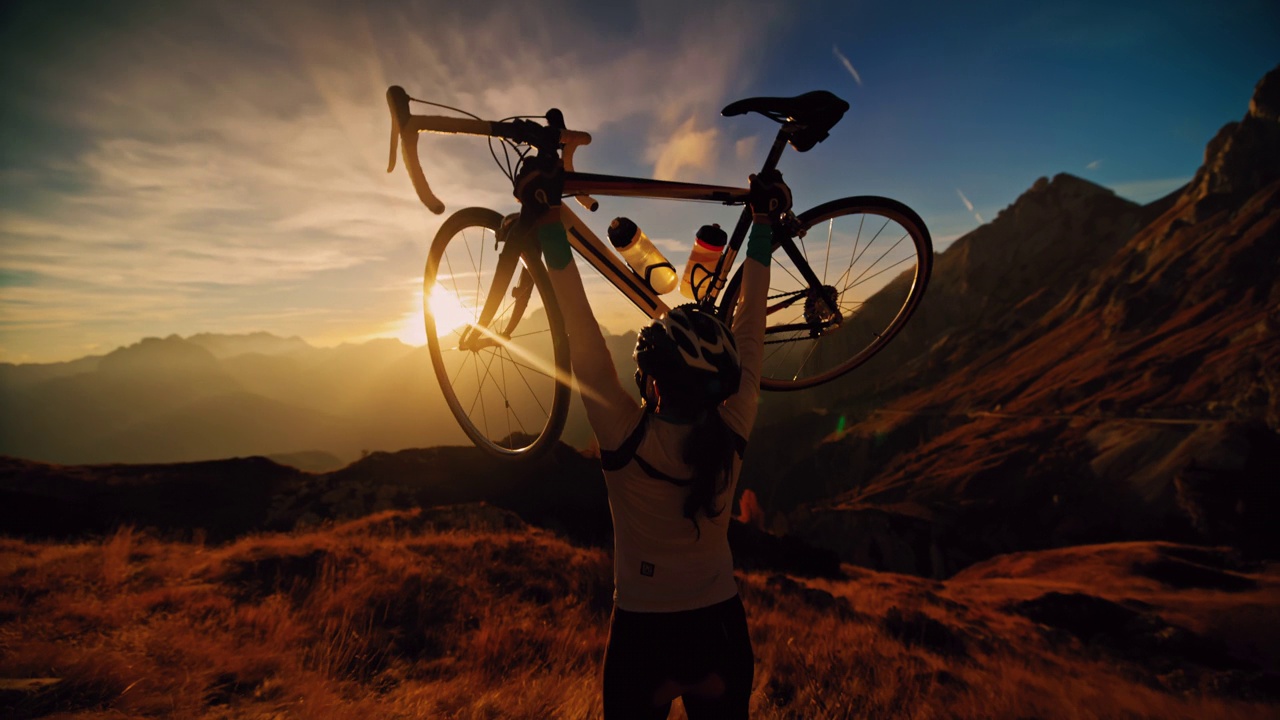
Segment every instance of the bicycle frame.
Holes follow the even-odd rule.
[[[420,200],[435,213],[443,212],[443,205],[432,193],[422,171],[417,153],[417,134],[423,132],[477,135],[504,138],[532,144],[542,152],[554,149],[565,170],[564,193],[593,212],[599,207],[592,195],[675,200],[696,200],[745,206],[720,258],[708,290],[698,301],[713,308],[722,291],[751,224],[751,213],[746,206],[748,188],[699,184],[577,172],[572,168],[575,149],[591,142],[590,134],[565,129],[559,111],[548,112],[549,127],[526,121],[496,122],[454,117],[414,115],[408,111],[409,95],[396,85],[387,92],[393,120],[388,171],[393,170],[398,142]],[[641,278],[573,212],[563,205],[560,212],[572,247],[646,315],[655,319],[670,310],[658,294]],[[529,238],[500,237],[505,243],[490,291],[479,316],[475,333],[465,332],[460,344],[493,342],[488,327],[514,274],[518,259],[523,256],[527,262],[541,262]],[[788,233],[775,234],[775,241],[796,263],[798,271],[813,288],[822,285]],[[788,142],[787,126],[780,128],[760,172],[774,170]],[[727,315],[729,309],[721,308],[721,315]]]

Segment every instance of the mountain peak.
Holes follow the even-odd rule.
[[[998,229],[996,233],[1012,233],[1021,237],[1033,232],[1045,222],[1083,221],[1090,217],[1110,217],[1137,209],[1138,205],[1117,196],[1114,191],[1085,179],[1063,172],[1050,178],[1041,176],[1011,204],[999,212],[989,227]],[[978,229],[975,234],[985,232],[985,226]]]
[[[200,333],[189,337],[188,341],[204,348],[220,359],[251,353],[267,355],[284,355],[312,349],[311,345],[299,337],[295,336],[285,338],[263,331],[241,334]]]
[[[1255,92],[1250,102],[1248,115],[1262,121],[1280,122],[1280,65],[1263,77],[1255,87]]]
[[[1244,119],[1224,125],[1206,147],[1204,163],[1184,193],[1183,198],[1199,202],[1214,196],[1243,197],[1280,178],[1280,65],[1259,80]]]
[[[98,366],[98,371],[110,374],[183,374],[217,371],[218,360],[206,349],[174,334],[164,338],[148,337],[130,346],[118,348],[102,358]]]
[[[1115,195],[1114,191],[1085,179],[1068,173],[1064,172],[1053,176],[1052,180],[1044,176],[1039,178],[1014,202],[1012,207],[1017,205],[1025,199],[1037,202],[1059,202],[1088,198],[1109,197]]]

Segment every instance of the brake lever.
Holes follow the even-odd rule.
[[[403,94],[407,101],[407,93],[398,86],[389,87],[386,97],[391,117],[391,131],[389,156],[387,172],[390,173],[394,171],[399,139],[401,130],[398,116],[397,105],[399,95]]]

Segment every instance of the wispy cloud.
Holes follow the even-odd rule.
[[[846,70],[853,78],[858,86],[862,88],[863,82],[860,75],[849,59],[842,53],[838,46],[833,46],[833,53]]]
[[[1096,170],[1100,168],[1103,163],[1104,162],[1100,159],[1089,162],[1086,166],[1086,170]]]
[[[389,84],[494,118],[561,107],[572,127],[596,132],[626,123],[643,137],[624,172],[690,173],[725,157],[737,162],[734,141],[694,119],[711,117],[758,60],[747,52],[760,33],[738,8],[693,9],[687,29],[673,33],[667,18],[640,10],[633,29],[638,41],[621,45],[576,13],[513,6],[499,10],[426,6],[348,5],[333,13],[310,6],[231,2],[217,5],[166,5],[133,26],[86,32],[78,53],[31,68],[31,87],[58,88],[58,93],[16,95],[24,113],[75,138],[74,146],[14,134],[33,151],[27,164],[0,172],[0,313],[4,347],[15,355],[23,347],[81,347],[85,327],[109,328],[120,335],[101,342],[123,345],[146,333],[272,329],[308,336],[363,333],[403,314],[406,299],[379,292],[408,267],[419,267],[439,222],[417,203],[404,172],[383,173],[389,124],[382,95]],[[424,137],[420,144],[424,165],[450,211],[470,205],[511,207],[510,189],[480,139]],[[636,143],[602,135],[578,156],[580,168],[596,153]],[[292,318],[290,328],[262,322],[270,317]],[[701,30],[710,25],[719,28],[713,39]],[[21,273],[21,288],[5,278]]]
[[[985,222],[980,213],[975,210],[975,206],[959,188],[955,190],[968,211],[972,213],[979,224],[983,224]]]
[[[680,177],[683,170],[702,170],[712,167],[717,156],[716,150],[719,133],[716,128],[700,128],[696,117],[691,116],[663,143],[650,147],[650,157],[654,162],[654,175],[658,178],[671,179]]]

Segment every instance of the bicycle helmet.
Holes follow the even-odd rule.
[[[641,330],[633,353],[637,364],[636,380],[643,395],[646,391],[646,378],[654,378],[660,385],[664,394],[679,397],[681,402],[705,407],[718,404],[737,392],[740,383],[741,367],[736,342],[729,328],[712,313],[695,304],[677,306]]]

